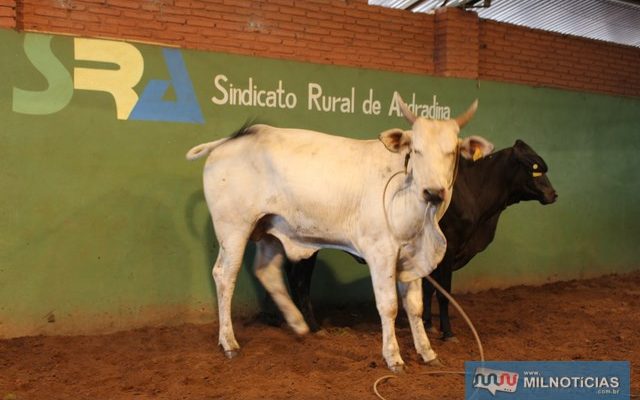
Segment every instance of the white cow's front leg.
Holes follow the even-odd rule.
[[[406,283],[398,281],[398,289],[402,298],[402,302],[410,324],[413,339],[416,350],[421,356],[424,362],[429,363],[436,362],[437,356],[431,347],[430,342],[426,334],[422,318],[423,310],[422,287],[421,280],[419,279]]]
[[[396,279],[395,268],[395,259],[390,259],[385,262],[378,260],[367,260],[369,263],[376,304],[380,316],[382,328],[382,354],[389,368],[394,372],[401,372],[404,368],[404,362],[400,356],[399,347],[395,333],[395,319],[397,315],[397,294],[395,284]]]

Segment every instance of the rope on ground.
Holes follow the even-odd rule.
[[[477,344],[480,356],[480,360],[484,363],[484,350],[478,334],[471,320],[454,298],[431,277],[427,276],[428,281],[449,300],[460,314],[468,325],[473,334]],[[381,400],[388,400],[380,394],[377,388],[378,384],[389,379],[397,378],[397,376],[389,374],[390,375],[385,375],[379,378],[374,382],[373,387],[374,394]],[[420,375],[443,375],[448,374],[465,375],[465,371],[426,371],[419,374]]]
[[[463,318],[468,325],[476,341],[478,348],[480,357],[480,361],[485,362],[484,353],[484,349],[478,334],[472,322],[461,306],[455,300],[451,295],[430,276],[426,276],[426,279],[451,302]]]
[[[375,394],[378,398],[382,400],[387,400],[378,392],[377,387],[377,385],[381,382],[388,379],[392,379],[397,378],[397,377],[398,376],[389,374],[390,375],[385,375],[379,378],[374,382],[373,386],[373,390]]]

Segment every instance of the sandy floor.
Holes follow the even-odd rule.
[[[378,377],[389,373],[380,355],[381,339],[379,323],[373,306],[348,309],[319,310],[325,332],[298,339],[285,327],[277,328],[264,325],[257,321],[236,321],[236,334],[242,347],[241,356],[232,360],[225,359],[216,345],[216,325],[142,329],[101,336],[31,337],[0,341],[0,400],[42,399],[375,399],[371,386]],[[460,296],[460,300],[479,330],[488,360],[630,360],[632,365],[632,394],[640,393],[640,273],[591,280],[566,282],[537,287],[518,287]],[[380,385],[379,390],[388,399],[463,399],[463,377],[424,375],[431,368],[421,364],[413,348],[410,331],[404,318],[399,318],[397,331],[403,356],[408,365],[408,372]],[[449,368],[462,369],[464,360],[478,359],[475,344],[461,317],[452,310],[454,327],[460,343],[443,343],[434,336],[432,345]]]

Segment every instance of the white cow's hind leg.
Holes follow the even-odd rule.
[[[279,240],[272,236],[268,236],[257,242],[257,251],[254,266],[255,274],[269,293],[283,314],[288,324],[297,334],[302,335],[309,332],[309,328],[304,319],[301,313],[292,301],[284,283],[282,269],[282,264],[284,260],[284,251]]]
[[[398,287],[402,300],[403,306],[407,314],[411,329],[414,343],[416,349],[426,363],[436,362],[437,356],[431,347],[429,340],[426,334],[422,318],[423,310],[422,287],[421,280],[419,279],[406,283],[398,282]]]
[[[237,233],[227,236],[219,236],[220,248],[217,259],[212,271],[212,274],[216,285],[219,321],[219,343],[222,347],[227,357],[231,358],[236,355],[239,349],[239,345],[235,338],[232,324],[231,313],[231,304],[238,273],[241,267],[242,260],[248,237]]]
[[[383,341],[382,348],[383,356],[389,368],[394,372],[401,372],[404,368],[404,362],[400,356],[399,347],[395,333],[395,321],[398,306],[397,301],[395,263],[395,258],[381,257],[368,257],[367,261],[369,265],[375,297],[376,304],[381,320]]]

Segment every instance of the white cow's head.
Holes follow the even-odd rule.
[[[416,116],[402,100],[398,99],[402,113],[412,125],[411,131],[403,131],[399,129],[392,129],[381,134],[380,139],[388,149],[393,152],[405,153],[409,155],[408,172],[413,180],[412,189],[427,202],[437,206],[445,201],[445,209],[450,201],[458,154],[466,158],[474,158],[481,154],[490,154],[493,150],[493,145],[481,137],[475,136],[463,139],[458,138],[459,131],[470,121],[476,111],[478,104],[477,100],[473,102],[466,112],[452,120],[433,120]]]

